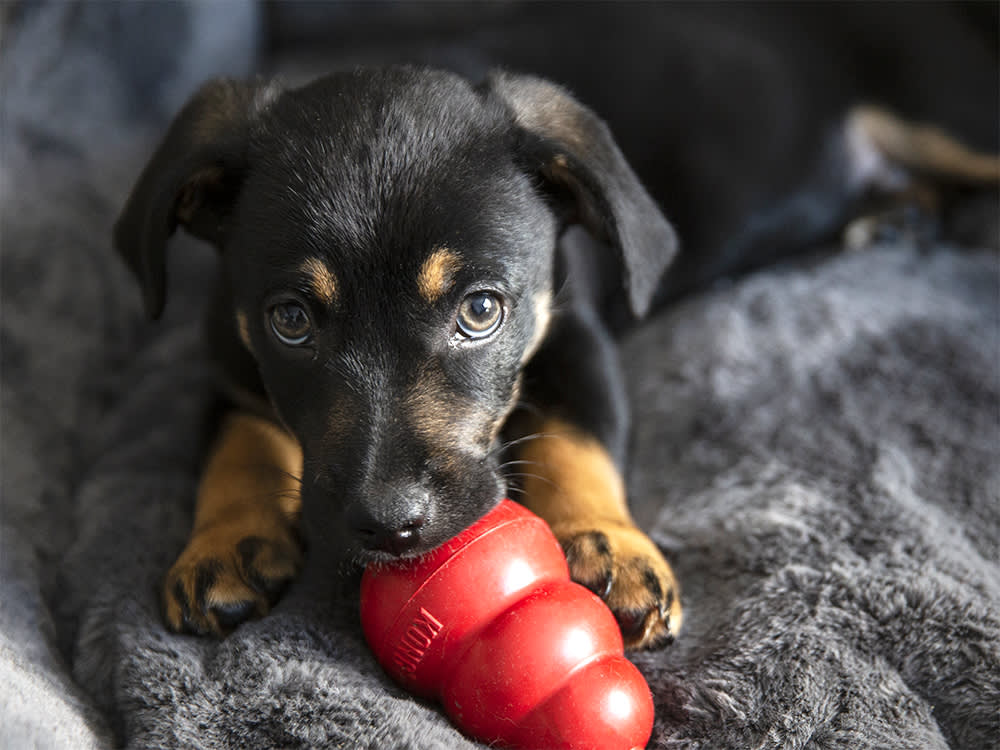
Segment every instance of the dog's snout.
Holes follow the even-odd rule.
[[[387,552],[394,555],[404,555],[416,549],[420,543],[420,531],[425,519],[421,517],[415,517],[399,526],[385,524],[369,520],[356,528],[366,548],[373,551]]]
[[[366,549],[398,555],[404,555],[417,549],[421,543],[421,532],[427,520],[429,497],[427,491],[419,488],[392,491],[383,502],[373,502],[357,506],[350,511],[348,522]]]

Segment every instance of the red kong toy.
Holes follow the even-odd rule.
[[[492,511],[449,542],[416,559],[369,566],[361,583],[361,620],[367,641],[384,669],[405,688],[420,696],[439,700],[454,723],[470,737],[515,748],[621,750],[644,747],[652,732],[653,700],[642,674],[623,656],[623,643],[615,618],[601,600],[585,588],[571,581],[562,549],[544,521],[520,505],[505,499]]]

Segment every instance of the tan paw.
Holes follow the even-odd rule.
[[[298,571],[302,557],[301,548],[290,525],[276,523],[249,529],[246,524],[212,526],[194,533],[185,549],[168,573],[163,585],[163,603],[165,619],[172,631],[224,635],[243,621],[266,614]]]
[[[563,523],[553,528],[565,551],[573,579],[593,591],[605,601],[619,622],[626,648],[633,649],[650,649],[662,647],[672,642],[681,628],[682,614],[678,588],[672,570],[658,549],[646,535],[632,525],[599,521]]]

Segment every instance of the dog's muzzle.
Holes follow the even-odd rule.
[[[427,521],[430,508],[430,493],[425,489],[414,484],[402,487],[391,487],[378,494],[380,502],[357,504],[347,510],[347,524],[366,550],[401,556],[416,551],[421,545],[421,531]]]

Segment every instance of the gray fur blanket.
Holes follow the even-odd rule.
[[[654,693],[657,715],[651,748],[993,748],[1000,746],[1000,268],[996,253],[947,246],[925,250],[899,245],[766,271],[691,299],[651,320],[623,344],[635,414],[630,490],[637,518],[664,550],[681,579],[687,619],[679,641],[666,650],[633,655]],[[306,579],[269,615],[220,641],[168,634],[159,619],[156,586],[187,536],[211,387],[197,327],[212,256],[205,248],[181,241],[174,257],[167,319],[154,326],[142,321],[138,293],[110,249],[109,227],[163,117],[204,75],[250,70],[257,13],[250,4],[83,4],[6,11],[2,33],[3,161],[0,167],[2,266],[2,471],[0,529],[0,748],[472,748],[433,706],[414,700],[386,680],[363,643],[357,620],[356,580]]]

